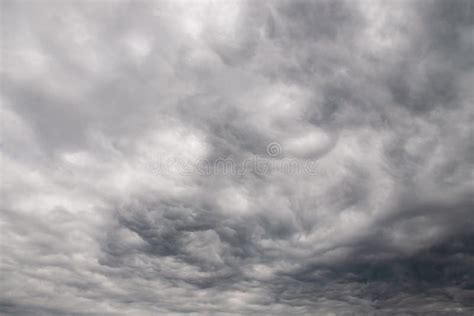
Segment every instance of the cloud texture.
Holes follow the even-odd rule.
[[[474,214],[473,185],[474,21],[472,1],[369,1],[231,1],[13,1],[1,0],[1,235],[0,312],[9,315],[141,315],[220,314],[277,315],[413,315],[471,315],[474,311]],[[148,167],[161,156],[194,164],[204,160],[229,159],[238,164],[253,156],[277,163],[287,159],[317,162],[316,174],[275,172],[235,174],[180,172],[159,173]],[[278,156],[269,157],[265,149],[271,142],[282,146]]]

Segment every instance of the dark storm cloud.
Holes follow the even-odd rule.
[[[473,186],[472,103],[474,21],[471,1],[297,1],[170,2],[166,1],[114,2],[2,1],[2,172],[1,252],[2,260],[0,312],[15,315],[154,315],[158,314],[343,315],[427,314],[442,315],[473,313]],[[166,173],[149,167],[165,158],[169,161],[186,161],[188,166],[217,159],[229,159],[238,166],[255,156],[265,162],[316,161],[318,173],[250,172],[234,174],[186,172],[172,168]],[[267,152],[269,143],[277,143],[282,151],[271,158]]]
[[[389,74],[388,85],[396,102],[416,112],[421,111],[427,111],[440,107],[446,108],[459,105],[463,100],[459,99],[458,83],[474,64],[473,55],[472,37],[468,35],[472,30],[472,3],[468,1],[457,1],[455,5],[440,1],[428,2],[418,4],[416,17],[423,22],[421,26],[415,33],[409,44],[408,51],[399,58],[396,69]]]

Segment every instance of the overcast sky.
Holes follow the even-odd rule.
[[[473,315],[474,309],[474,202],[473,198],[474,2],[470,0],[248,1],[221,0],[167,1],[83,0],[1,1],[1,112],[0,315],[226,315],[413,315]],[[246,166],[244,172],[221,172],[213,167],[219,158],[233,166]],[[293,172],[281,167],[290,162],[301,167]]]

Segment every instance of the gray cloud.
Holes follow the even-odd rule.
[[[474,21],[471,1],[282,1],[204,1],[192,2],[150,1],[128,2],[1,1],[2,163],[0,313],[11,315],[178,315],[182,314],[317,315],[469,315],[474,311],[473,230],[473,180],[472,103]],[[155,172],[145,168],[161,157],[194,163],[224,158],[241,165],[250,157],[280,163],[287,159],[316,162],[316,174],[250,171],[243,174]],[[282,151],[269,157],[266,145],[277,142]]]

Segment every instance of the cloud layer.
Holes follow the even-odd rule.
[[[1,1],[1,104],[1,281],[0,312],[15,315],[152,315],[160,314],[339,315],[397,314],[468,315],[474,313],[473,116],[474,22],[472,1],[442,1],[206,1],[5,1]],[[198,173],[172,169],[164,174],[147,168],[161,157],[193,164],[227,158],[240,165],[253,156],[275,164],[286,160],[317,163],[316,173],[248,172],[244,174]],[[280,145],[278,155],[268,155],[267,146],[272,143]]]

